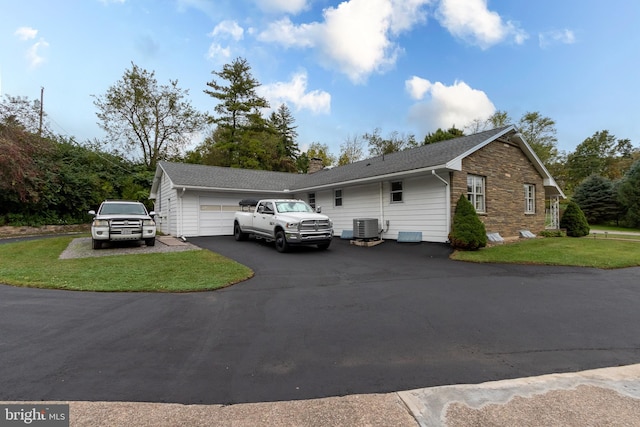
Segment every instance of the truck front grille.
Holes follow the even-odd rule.
[[[300,224],[300,231],[312,231],[327,230],[331,229],[331,226],[329,220],[303,220]]]
[[[128,219],[130,220],[122,219],[118,219],[116,220],[112,220],[110,224],[110,234],[129,234],[140,233],[142,229],[142,220],[136,219]]]

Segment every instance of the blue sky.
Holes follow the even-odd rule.
[[[487,117],[497,110],[506,110],[515,121],[528,111],[538,111],[556,121],[559,150],[570,151],[596,131],[607,129],[618,138],[630,138],[634,147],[640,145],[640,77],[640,2],[625,0],[598,1],[590,0],[351,0],[345,1],[309,0],[0,0],[0,94],[38,99],[44,86],[44,105],[53,131],[83,141],[105,137],[98,126],[92,95],[101,95],[121,78],[132,63],[155,73],[160,84],[176,78],[196,109],[213,113],[215,99],[203,93],[214,72],[237,57],[246,58],[272,108],[286,102],[295,117],[302,150],[314,141],[327,144],[336,156],[345,140],[379,128],[383,137],[394,131],[420,139],[440,127],[465,127],[473,119]]]

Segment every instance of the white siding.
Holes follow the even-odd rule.
[[[161,179],[160,189],[156,199],[154,209],[156,212],[156,219],[158,230],[164,234],[177,236],[177,194],[176,190],[171,188],[171,182],[163,172]]]
[[[353,230],[353,218],[377,218],[379,227],[384,230],[382,237],[386,239],[397,239],[399,231],[417,231],[422,232],[422,241],[447,242],[449,229],[447,205],[449,201],[448,190],[444,183],[431,175],[426,175],[421,177],[406,179],[396,179],[403,182],[402,202],[392,203],[390,193],[391,181],[357,186],[343,187],[315,192],[316,200],[316,206],[322,207],[322,213],[327,215],[333,220],[335,236],[339,237],[343,230]],[[342,190],[342,206],[334,206],[334,189]],[[301,193],[296,196],[304,200],[308,200],[308,193]],[[389,227],[385,225],[389,220]]]

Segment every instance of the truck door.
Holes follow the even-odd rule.
[[[254,218],[253,224],[254,228],[257,232],[266,233],[270,235],[272,234],[273,225],[275,212],[274,206],[272,202],[262,202],[256,207],[256,211],[254,213]]]

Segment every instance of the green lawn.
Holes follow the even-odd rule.
[[[0,283],[18,286],[90,291],[147,292],[184,292],[213,290],[243,281],[253,276],[252,270],[232,260],[206,250],[198,250],[177,252],[108,256],[92,258],[72,259],[58,259],[59,255],[75,237],[66,236],[21,242],[0,244]]]
[[[606,269],[640,266],[640,242],[636,240],[627,241],[601,238],[595,238],[591,236],[582,238],[542,238],[519,241],[515,243],[494,246],[471,252],[457,251],[452,255],[452,259],[464,261],[479,262],[536,264],[592,267]]]

